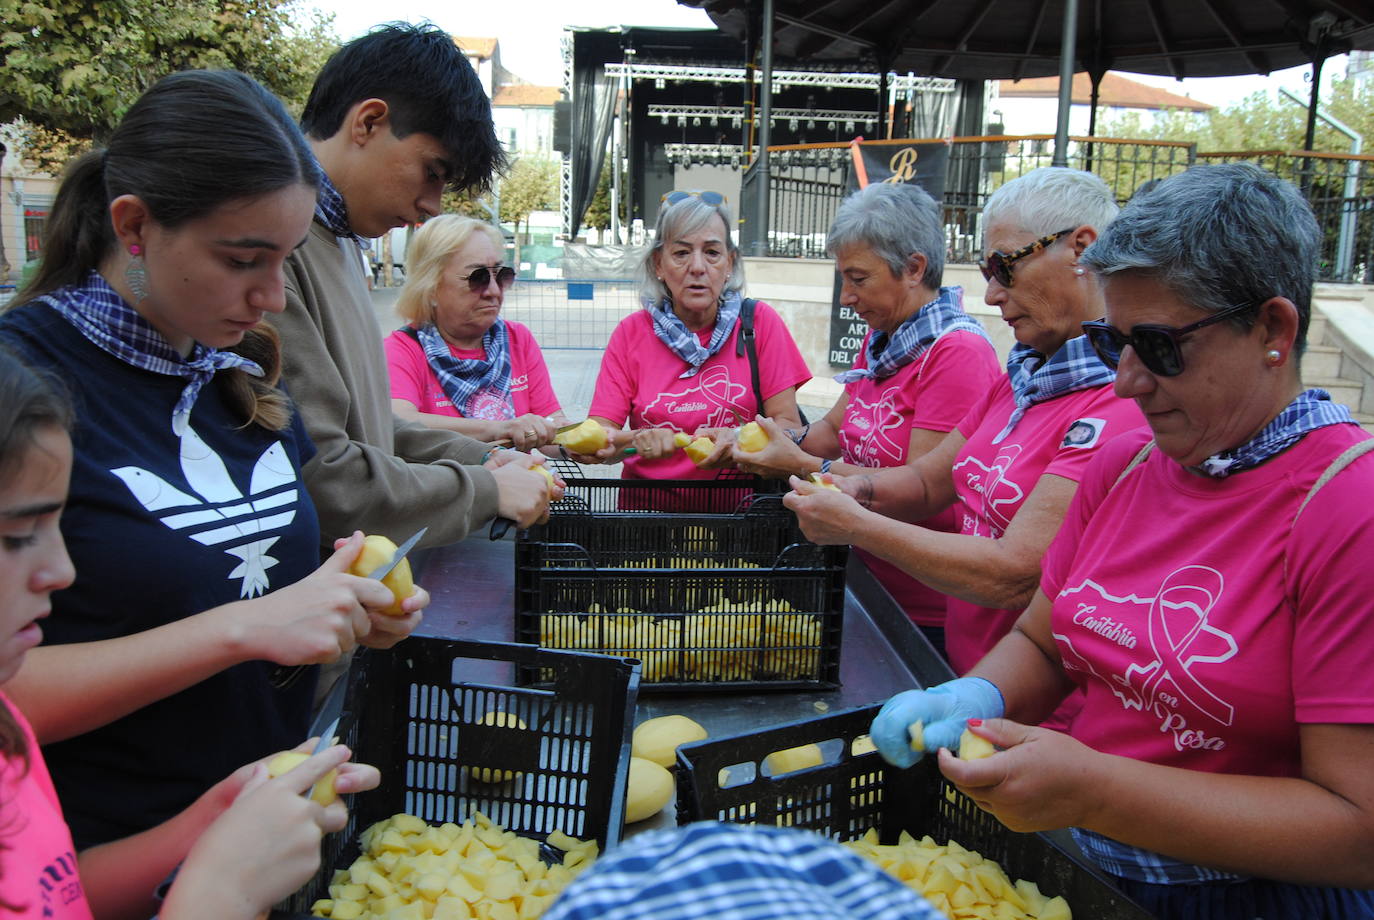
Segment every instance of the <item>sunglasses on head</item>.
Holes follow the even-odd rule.
[[[665,193],[661,198],[661,203],[670,206],[692,197],[698,198],[704,203],[713,207],[718,207],[726,204],[728,200],[725,195],[714,191],[690,190],[676,190]]]
[[[979,262],[978,266],[985,280],[996,279],[1003,287],[1012,287],[1014,282],[1012,270],[1016,262],[1044,249],[1058,239],[1072,232],[1075,228],[1071,227],[1042,237],[1027,245],[1010,253],[994,251],[988,255],[986,259]]]
[[[1118,368],[1122,351],[1127,344],[1131,345],[1146,368],[1155,375],[1169,377],[1182,373],[1184,365],[1180,344],[1184,337],[1202,328],[1217,323],[1251,309],[1254,304],[1244,304],[1235,306],[1183,327],[1171,327],[1158,324],[1137,324],[1127,333],[1123,333],[1103,320],[1085,322],[1081,324],[1090,343],[1101,361],[1114,371]]]
[[[487,289],[493,276],[492,270],[485,266],[477,268],[470,274],[464,278],[472,292],[479,293]],[[498,285],[502,291],[508,290],[516,278],[516,270],[509,266],[502,266],[495,271],[495,277]]]

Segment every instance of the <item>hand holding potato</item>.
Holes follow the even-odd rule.
[[[815,466],[818,461],[804,451],[785,435],[782,428],[766,417],[759,416],[742,430],[732,452],[732,459],[741,470],[764,476],[782,477],[807,471]]]
[[[632,445],[640,457],[647,460],[659,459],[673,454],[678,448],[674,439],[675,432],[671,429],[665,428],[647,428],[634,431]]]
[[[544,519],[548,512],[548,505],[551,498],[561,497],[561,488],[552,493],[545,479],[531,475],[530,468],[543,459],[515,451],[499,451],[505,454],[513,454],[514,458],[491,472],[498,485],[498,516],[515,521],[518,527],[525,528]]]
[[[814,543],[825,545],[845,545],[853,542],[855,533],[862,528],[867,517],[873,513],[866,510],[854,499],[842,491],[828,488],[792,475],[788,480],[793,491],[784,496],[783,504],[797,514],[799,524],[805,536]]]

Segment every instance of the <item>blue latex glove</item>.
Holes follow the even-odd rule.
[[[900,768],[909,768],[920,760],[925,751],[912,751],[907,727],[918,720],[923,722],[923,738],[926,751],[936,751],[942,746],[956,752],[958,740],[970,718],[999,718],[1006,708],[1000,690],[988,680],[975,677],[955,679],[925,690],[904,691],[888,700],[872,723],[870,735],[881,756],[889,763]]]

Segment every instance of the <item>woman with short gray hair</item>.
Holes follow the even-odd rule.
[[[1058,528],[1088,461],[1108,438],[1142,424],[1137,408],[1112,393],[1113,372],[1099,361],[1082,334],[1081,323],[1103,315],[1099,283],[1079,265],[1083,252],[1117,211],[1110,189],[1098,178],[1082,171],[1051,167],[1030,172],[1001,186],[986,204],[983,273],[988,282],[985,298],[1014,330],[1017,342],[1007,359],[1007,369],[934,449],[897,467],[838,478],[844,495],[797,480],[785,502],[796,510],[806,536],[819,543],[849,543],[880,558],[947,596],[945,636],[949,660],[956,674],[968,670],[1006,634],[1033,595],[1044,550]],[[952,507],[959,532],[946,533],[913,523]],[[1050,725],[1066,726],[1072,717],[1072,700]]]
[[[1015,629],[971,672],[972,692],[904,693],[886,703],[871,732],[883,756],[909,762],[901,743],[912,720],[944,736],[982,718],[978,733],[1004,750],[972,763],[939,753],[942,772],[1010,828],[1023,832],[1071,825],[1081,849],[1154,915],[1164,919],[1374,918],[1374,681],[1371,543],[1374,442],[1322,389],[1304,389],[1299,371],[1320,239],[1315,219],[1297,188],[1249,164],[1194,167],[1133,200],[1080,262],[1105,279],[1106,318],[1084,324],[1098,356],[1117,371],[1115,390],[1141,407],[1149,428],[1125,434],[1102,451],[1087,471],[1064,526],[1046,554],[1040,588]],[[1068,734],[1027,727],[1080,689],[1085,700]]]
[[[754,453],[735,449],[734,458],[740,469],[775,476],[825,474],[848,475],[916,460],[937,446],[991,387],[999,372],[996,353],[981,325],[963,311],[961,287],[942,287],[945,250],[941,208],[925,191],[914,185],[877,183],[852,194],[839,206],[826,243],[841,276],[840,304],[870,326],[852,369],[835,377],[846,389],[825,417],[794,431],[763,422],[771,437],[766,447]],[[943,655],[946,597],[882,559],[859,548],[858,554]],[[948,534],[958,529],[951,507],[921,521],[921,526]]]
[[[640,266],[642,309],[626,317],[611,334],[588,415],[608,430],[609,444],[594,455],[573,455],[579,462],[623,462],[625,479],[702,479],[716,476],[712,468],[727,463],[737,428],[761,415],[793,428],[800,426],[795,392],[811,375],[784,322],[768,304],[742,298],[743,266],[731,232],[732,222],[724,196],[713,191],[678,191],[664,195],[651,247],[646,250]],[[698,466],[679,448],[677,436],[706,434],[715,441],[714,451]]]

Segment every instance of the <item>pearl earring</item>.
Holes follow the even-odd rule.
[[[1074,274],[1078,276],[1083,276],[1086,270],[1081,267],[1076,267],[1074,270]]]
[[[1265,357],[1270,365],[1278,365],[1282,360],[1283,356],[1281,352],[1275,349],[1267,350]]]

